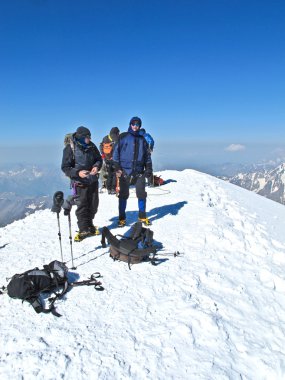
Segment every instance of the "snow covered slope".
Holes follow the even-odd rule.
[[[148,208],[155,239],[165,246],[164,252],[178,251],[185,253],[182,257],[160,256],[160,264],[154,267],[149,263],[135,264],[130,272],[126,263],[112,261],[105,249],[100,248],[100,237],[92,237],[80,243],[73,243],[76,271],[82,280],[96,271],[101,271],[105,291],[97,292],[91,287],[73,288],[64,299],[57,302],[57,310],[62,314],[61,318],[37,313],[26,303],[11,299],[6,295],[0,296],[1,341],[0,356],[0,379],[7,379],[176,379],[285,379],[285,296],[285,233],[285,207],[214,177],[190,170],[181,172],[167,171],[160,173],[169,183],[159,189],[149,189]],[[35,213],[0,230],[0,284],[6,285],[6,277],[60,258],[56,216],[47,209]],[[116,230],[117,197],[102,194],[95,224],[111,226],[115,234],[125,232],[129,229]],[[67,218],[61,213],[61,227],[65,259],[71,267]],[[127,217],[130,224],[136,220],[137,201],[133,194],[129,201]],[[72,213],[73,230],[76,231],[76,217]]]

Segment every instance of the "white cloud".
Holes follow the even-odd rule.
[[[245,145],[237,144],[230,144],[229,146],[225,148],[225,150],[231,152],[235,152],[243,150],[245,150],[246,146],[245,148]]]

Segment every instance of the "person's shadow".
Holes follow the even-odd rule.
[[[152,209],[148,212],[147,213],[149,219],[151,220],[155,219],[156,220],[160,219],[166,216],[167,215],[177,215],[182,207],[183,207],[189,202],[185,201],[181,201],[174,204],[171,204],[158,207]]]
[[[147,217],[148,215],[149,220],[157,220],[162,218],[166,216],[167,215],[177,215],[182,207],[183,207],[189,202],[185,201],[181,201],[183,202],[178,202],[174,204],[171,204],[158,207],[154,208],[147,212]],[[127,224],[131,224],[137,221],[138,219],[138,211],[127,211],[126,214]],[[118,227],[117,226],[118,218],[117,216],[110,219],[112,223],[107,227],[110,229]]]

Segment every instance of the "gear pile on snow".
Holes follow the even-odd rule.
[[[164,180],[160,177],[162,176],[158,176],[154,175],[153,178],[153,185],[154,187],[163,185],[164,184]]]
[[[11,279],[7,287],[7,292],[10,297],[20,299],[29,302],[37,313],[46,312],[44,313],[54,312],[54,300],[48,308],[45,308],[41,300],[40,295],[43,292],[54,292],[56,299],[61,297],[66,291],[68,286],[67,277],[67,273],[68,269],[65,264],[58,261],[53,261],[42,269],[36,268],[26,271],[20,274],[15,274]]]
[[[101,243],[103,248],[107,247],[106,246],[106,238],[110,245],[110,255],[114,260],[118,260],[123,261],[128,263],[130,269],[131,269],[130,265],[139,263],[145,261],[149,261],[154,262],[157,249],[154,245],[153,235],[153,231],[147,228],[143,227],[141,222],[136,222],[132,227],[130,231],[129,236],[124,236],[119,240],[117,237],[113,235],[107,227],[103,227],[102,232],[102,238]]]
[[[67,277],[68,273],[68,269],[64,263],[55,260],[47,265],[44,265],[43,269],[36,268],[28,270],[20,274],[15,274],[11,279],[7,287],[7,293],[11,298],[20,299],[31,304],[34,309],[37,313],[51,313],[57,317],[61,316],[55,309],[54,304],[56,300],[62,298],[71,287],[85,285],[94,285],[96,290],[103,290],[101,283],[95,279],[101,277],[100,273],[94,273],[88,280],[77,282],[69,282]],[[49,306],[46,308],[42,293],[53,293],[54,296],[49,298]]]

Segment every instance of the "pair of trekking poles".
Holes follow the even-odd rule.
[[[53,205],[51,210],[52,212],[56,212],[57,216],[58,228],[58,234],[60,246],[61,257],[61,261],[64,262],[63,257],[62,245],[61,236],[60,220],[59,215],[64,202],[64,195],[62,191],[58,191],[54,194],[53,199]],[[66,201],[69,206],[68,208],[64,208],[64,214],[68,216],[69,232],[70,249],[71,253],[72,268],[70,269],[77,269],[74,265],[73,253],[72,240],[71,221],[70,212],[73,199],[66,200]]]

